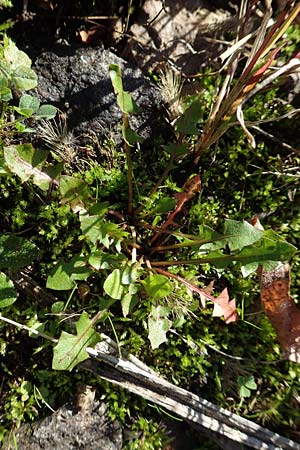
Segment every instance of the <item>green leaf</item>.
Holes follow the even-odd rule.
[[[7,165],[10,170],[21,178],[22,182],[24,182],[32,178],[32,182],[38,186],[41,190],[47,190],[52,182],[52,178],[40,169],[48,156],[48,151],[37,150],[30,144],[22,144],[20,145],[14,145],[4,148],[4,157]]]
[[[104,290],[108,296],[109,295],[112,298],[117,300],[121,299],[124,291],[124,287],[121,283],[121,273],[120,269],[114,269],[108,276],[105,281],[103,286]]]
[[[6,38],[5,42],[5,46],[3,54],[4,58],[4,62],[1,63],[1,72],[5,74],[9,82],[9,87],[14,87],[20,90],[27,90],[32,89],[37,86],[38,79],[36,74],[31,68],[31,61],[27,54],[22,51],[20,51],[17,47],[11,40]]]
[[[291,259],[297,251],[297,248],[293,245],[285,241],[282,237],[277,234],[272,230],[265,230],[263,239],[266,243],[266,247],[267,245],[271,249],[273,245],[274,257],[269,259],[274,261],[277,255],[277,260],[282,261],[287,261]]]
[[[0,57],[0,66],[1,82],[1,86],[4,87],[10,87],[10,79],[12,71],[10,64],[5,60],[4,61],[3,57]],[[0,54],[0,56],[2,52],[1,51],[2,50],[0,46]]]
[[[203,261],[212,263],[219,268],[225,268],[232,262],[240,262],[242,273],[244,277],[256,271],[259,265],[263,265],[267,270],[271,270],[276,266],[279,261],[288,261],[295,253],[297,248],[287,242],[271,230],[264,231],[257,229],[245,221],[241,222],[231,220],[227,220],[225,224],[225,235],[219,235],[206,227],[201,230],[204,238],[213,241],[200,246],[202,250],[211,250],[207,257],[203,257]],[[225,248],[227,245],[232,252],[229,254],[225,254],[220,251],[215,250]]]
[[[231,256],[232,260],[240,262],[244,266],[251,264],[250,268],[254,268],[254,263],[268,267],[269,269],[271,261],[280,262],[288,261],[297,251],[296,247],[279,238],[275,233],[270,230],[265,232],[264,237],[250,246],[243,248],[241,252]]]
[[[67,290],[72,289],[75,285],[77,281],[85,281],[93,272],[87,267],[85,259],[81,256],[76,255],[68,262],[63,261],[57,264],[52,270],[47,279],[46,287],[51,289],[58,290]]]
[[[135,282],[138,276],[138,272],[135,263],[128,263],[128,265],[123,269],[121,277],[121,283],[124,285],[130,285]]]
[[[64,305],[65,306],[63,301],[58,301],[54,303],[51,306],[51,313],[53,314],[57,314],[61,313],[64,309]]]
[[[0,176],[2,175],[6,175],[10,174],[10,172],[6,166],[5,167],[5,162],[4,158],[0,158]]]
[[[16,45],[9,39],[8,38],[7,43],[7,44],[4,50],[4,57],[7,62],[13,70],[21,66],[29,68],[31,67],[31,60],[28,55],[24,52],[18,49]]]
[[[165,197],[160,199],[159,200],[157,204],[154,208],[155,209],[151,210],[150,214],[164,214],[174,209],[175,205],[176,205],[177,201],[175,198]]]
[[[18,67],[14,72],[12,76],[12,80],[15,87],[20,90],[24,90],[24,91],[32,89],[36,87],[38,83],[38,78],[36,74],[32,69],[25,67]]]
[[[167,317],[171,309],[165,307],[159,306],[156,307],[152,306],[151,312],[148,321],[148,337],[150,341],[152,349],[158,348],[162,343],[166,342],[167,338],[166,336],[168,332],[172,325],[172,323]]]
[[[134,114],[139,112],[139,109],[133,99],[130,93],[123,91],[117,95],[117,102],[119,107],[123,113],[130,114]]]
[[[137,300],[134,296],[138,291],[138,287],[134,283],[138,275],[137,276],[136,264],[129,264],[122,270],[118,269],[114,269],[108,276],[105,281],[103,287],[107,295],[116,300],[121,300],[122,305],[122,309],[124,317],[128,314],[131,308],[135,305]]]
[[[95,250],[95,251],[91,253],[89,257],[88,262],[94,269],[99,270],[107,269],[111,269],[119,267],[122,263],[126,262],[128,260],[121,254],[112,254],[106,253],[101,250]]]
[[[247,376],[249,377],[244,377],[244,385],[248,388],[252,390],[256,390],[257,389],[257,385],[253,376]]]
[[[201,108],[200,99],[197,98],[185,111],[179,118],[176,123],[175,126],[176,131],[184,134],[193,135],[199,135],[200,131],[197,125],[202,117],[202,113]]]
[[[58,263],[52,270],[47,278],[46,287],[50,289],[57,290],[68,290],[72,289],[75,285],[75,283],[71,278],[71,274],[67,271],[66,266],[67,263]]]
[[[136,133],[136,132],[129,127],[122,125],[122,134],[124,139],[127,144],[131,146],[135,144],[137,142],[143,142],[144,140],[144,138]]]
[[[257,389],[257,385],[253,376],[252,375],[250,376],[239,376],[238,378],[239,392],[240,397],[245,397],[247,398],[251,396],[251,390],[255,390]]]
[[[92,322],[89,318],[87,313],[84,311],[75,325],[76,329],[76,336],[63,331],[60,336],[58,344],[54,348],[53,354],[52,368],[55,370],[67,370],[71,371],[77,364],[89,358],[88,354],[86,351],[86,347],[90,346],[91,347],[95,346],[101,339],[100,335],[92,327]]]
[[[0,31],[1,33],[5,32],[11,28],[15,25],[15,21],[13,20],[7,20],[7,21],[1,24],[0,25]],[[13,6],[12,4],[12,0],[1,0],[5,7],[9,7],[9,8]]]
[[[80,212],[79,217],[81,225],[80,226],[82,233],[86,237],[94,244],[99,240],[103,240],[103,231],[104,217],[107,211],[107,202],[98,205],[98,211],[95,210],[96,214],[90,215],[87,211],[83,210]]]
[[[264,231],[256,228],[246,221],[240,222],[241,221],[229,220],[225,220],[224,233],[224,241],[229,247],[231,251],[240,250],[244,247],[252,244],[262,238]]]
[[[14,288],[14,285],[12,281],[8,278],[6,274],[0,272],[0,308],[4,308],[10,306],[15,302],[17,298],[17,294]]]
[[[172,285],[170,281],[166,276],[158,274],[152,274],[147,277],[142,283],[149,297],[156,299],[162,298],[168,295],[172,292]]]
[[[132,98],[131,94],[123,90],[123,86],[121,74],[121,70],[119,66],[111,63],[109,70],[110,76],[113,86],[115,92],[117,96],[117,100],[119,107],[123,113],[129,114],[133,114],[139,112],[139,110],[136,104]]]
[[[29,337],[36,339],[38,338],[37,334],[36,333],[35,334],[33,330],[37,331],[41,333],[44,333],[45,329],[45,323],[43,322],[39,322],[35,316],[34,316],[27,322],[27,326],[33,331],[29,331]]]
[[[27,94],[23,94],[19,102],[19,108],[24,109],[28,109],[32,110],[33,113],[37,111],[40,105],[40,102],[37,97],[32,96]]]
[[[58,163],[52,166],[48,166],[44,169],[44,173],[45,173],[50,176],[51,179],[54,180],[58,178],[64,168],[64,164],[61,162]]]
[[[12,8],[13,5],[11,0],[1,0],[0,2],[0,6],[4,8]],[[6,29],[5,27],[4,29]],[[2,29],[1,31],[3,31]]]
[[[121,300],[122,312],[123,316],[126,317],[128,316],[133,307],[132,302],[133,298],[131,294],[130,293],[126,293],[122,298]],[[136,302],[135,303],[136,305]]]
[[[110,64],[109,68],[109,72],[113,87],[116,94],[123,92],[123,86],[121,74],[121,70],[119,66],[119,65],[114,64]]]
[[[206,250],[215,251],[224,248],[224,240],[223,235],[222,235],[206,225],[202,225],[200,226],[199,227],[199,239],[206,243],[200,245],[201,250]]]
[[[36,245],[26,238],[21,238],[23,237],[12,235],[0,235],[0,268],[3,269],[16,269],[24,267],[32,263],[33,260],[36,259],[40,252]]]
[[[175,157],[176,157],[187,154],[189,151],[185,145],[183,144],[173,143],[163,146],[163,147],[166,152]]]
[[[251,392],[248,388],[244,386],[240,386],[239,391],[239,393],[240,397],[249,398],[251,396]]]
[[[254,273],[257,271],[259,265],[257,264],[259,263],[253,262],[255,263],[251,263],[243,265],[242,264],[241,271],[244,278],[245,278]],[[274,269],[278,264],[278,262],[273,262],[274,266]]]
[[[56,116],[57,112],[57,108],[51,105],[45,104],[47,105],[42,105],[38,110],[35,115],[35,117],[37,120],[44,119],[48,120],[52,119]]]
[[[81,179],[66,175],[62,175],[59,179],[59,188],[62,198],[62,203],[69,203],[73,211],[76,212],[81,211],[88,202],[90,197],[88,188],[87,184],[82,181]]]
[[[98,214],[92,215],[88,214],[87,210],[82,210],[79,216],[81,224],[81,228],[83,235],[87,238],[94,244],[98,242],[102,243],[107,249],[114,243],[118,252],[119,251],[118,246],[122,240],[128,236],[128,232],[123,231],[120,226],[111,222],[104,220],[104,216],[107,210],[107,203],[103,203],[98,205],[102,207],[102,210],[96,211],[95,208],[91,208],[90,212],[95,212]]]
[[[19,114],[25,117],[26,118],[28,118],[32,116],[33,112],[33,110],[32,109],[28,109],[16,107],[14,107],[14,110]]]
[[[8,88],[8,80],[6,76],[1,75],[1,62],[0,65],[0,93],[1,93],[3,89]]]
[[[4,87],[0,89],[0,100],[4,102],[8,102],[13,98],[11,89],[7,87]]]
[[[25,125],[24,123],[20,122],[15,122],[14,125],[15,130],[21,133],[32,133],[36,131],[34,128],[31,128]]]
[[[122,296],[121,301],[122,311],[123,317],[127,317],[134,307],[138,302],[138,297],[134,294],[136,294],[138,290],[138,286],[131,284],[129,287],[129,292]]]

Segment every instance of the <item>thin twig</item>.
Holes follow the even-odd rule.
[[[42,337],[47,340],[52,341],[50,342],[56,343],[59,341],[58,340],[49,335],[46,334],[33,328],[28,327],[11,319],[4,317],[0,312],[0,320],[1,320],[14,326],[20,329],[26,330],[27,331],[38,336]]]

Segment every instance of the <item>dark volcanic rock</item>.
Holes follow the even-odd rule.
[[[17,446],[18,450],[115,450],[121,450],[123,443],[122,431],[117,421],[110,422],[106,414],[106,407],[103,403],[95,402],[91,411],[81,411],[76,413],[72,407],[64,406],[60,408],[57,412],[32,426],[26,425],[19,430],[16,435]],[[3,446],[3,450],[14,448],[7,443]]]
[[[39,77],[39,84],[36,91],[40,100],[44,103],[51,103],[66,112],[69,127],[77,134],[96,133],[97,137],[106,136],[113,132],[113,137],[118,129],[117,141],[120,137],[121,113],[118,107],[109,74],[109,67],[111,63],[121,65],[124,89],[130,92],[140,109],[140,113],[130,118],[131,126],[146,139],[162,129],[160,112],[161,98],[159,89],[144,76],[140,70],[131,66],[111,52],[100,47],[87,47],[74,49],[70,47],[60,47],[56,50],[43,52],[35,61],[34,68]]]

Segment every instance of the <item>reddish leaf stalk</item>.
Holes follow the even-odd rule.
[[[193,292],[199,294],[201,299],[206,299],[211,300],[214,304],[214,311],[213,315],[218,317],[223,316],[227,324],[238,320],[238,315],[235,304],[235,300],[229,300],[227,289],[224,289],[221,294],[217,297],[213,297],[211,294],[207,292],[207,289],[202,289],[196,286],[192,283],[178,275],[165,271],[166,270],[156,268],[155,271],[170,278],[175,279],[184,285]],[[202,300],[203,306],[205,306],[205,301]]]
[[[193,197],[196,193],[200,191],[201,184],[200,175],[196,175],[193,177],[184,184],[182,190],[184,191],[181,193],[175,194],[175,198],[179,199],[174,210],[168,214],[168,216],[166,220],[160,228],[166,229],[169,225],[174,225],[174,219],[177,214],[182,210],[183,205]],[[151,245],[158,239],[162,232],[157,232],[151,240]]]

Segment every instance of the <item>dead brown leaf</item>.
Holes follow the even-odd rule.
[[[265,312],[275,330],[285,359],[296,362],[300,362],[300,311],[297,307],[293,299],[290,295],[290,267],[288,263],[280,263],[273,271],[266,271],[260,268],[259,275],[260,279],[261,299]]]

